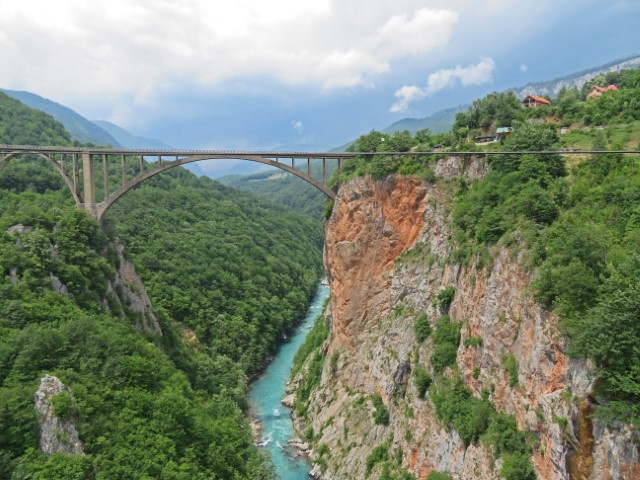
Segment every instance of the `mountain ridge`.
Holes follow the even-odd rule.
[[[581,88],[587,82],[600,74],[631,68],[640,68],[640,55],[632,55],[597,66],[561,76],[554,79],[545,81],[531,82],[521,87],[510,88],[504,91],[513,91],[519,99],[530,95],[534,95],[555,97],[562,88]],[[433,133],[446,133],[454,123],[456,114],[465,110],[469,105],[460,106],[439,110],[424,118],[404,118],[396,121],[381,131],[385,133],[393,133],[397,131],[408,130],[411,134],[428,127]]]
[[[98,126],[70,108],[61,104],[31,92],[0,89],[4,93],[31,108],[45,112],[61,123],[71,135],[73,139],[83,143],[91,143],[102,146],[110,146],[117,147],[121,146],[114,137]]]

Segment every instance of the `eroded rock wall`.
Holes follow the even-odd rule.
[[[497,410],[514,415],[520,429],[533,431],[538,443],[531,460],[540,479],[638,479],[638,434],[623,425],[613,431],[592,421],[590,369],[588,363],[571,360],[564,353],[566,346],[558,331],[558,319],[532,300],[530,288],[533,272],[528,268],[523,247],[515,237],[510,248],[494,248],[490,265],[461,267],[451,260],[452,249],[449,207],[454,190],[453,183],[428,184],[414,178],[393,177],[381,182],[361,177],[342,187],[326,229],[325,262],[331,286],[331,333],[325,353],[333,361],[325,363],[320,387],[313,395],[307,419],[296,419],[299,431],[312,427],[316,447],[325,443],[332,452],[320,477],[327,480],[366,478],[366,460],[375,447],[386,443],[404,468],[422,480],[433,470],[445,471],[460,479],[500,479],[501,460],[482,444],[466,447],[457,433],[439,421],[429,396],[419,399],[410,374],[418,363],[428,368],[433,341],[417,342],[413,326],[417,314],[426,313],[433,326],[441,312],[433,305],[436,294],[443,288],[453,284],[456,292],[449,312],[452,318],[463,323],[456,364],[466,385],[479,397],[485,388]],[[459,175],[477,179],[487,170],[482,160],[453,158],[440,161],[435,170],[439,178],[452,179]],[[370,397],[379,394],[389,412],[389,425],[375,425]],[[506,366],[505,359],[514,358],[517,381]],[[482,339],[479,345],[465,346],[466,338]],[[378,478],[381,471],[373,469],[369,478]]]

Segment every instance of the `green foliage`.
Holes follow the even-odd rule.
[[[430,363],[432,367],[436,372],[440,373],[448,366],[455,364],[456,360],[457,352],[460,341],[460,335],[461,323],[452,321],[449,317],[445,315],[439,319],[435,326],[435,333],[433,336],[433,350],[430,359]]]
[[[389,413],[381,398],[379,394],[374,394],[371,398],[373,405],[375,409],[373,416],[374,416],[374,423],[377,425],[389,425]]]
[[[61,124],[45,113],[28,107],[0,91],[0,143],[24,145],[59,145],[66,146],[71,145],[71,137]]]
[[[417,392],[420,399],[424,399],[427,391],[432,383],[432,379],[425,367],[419,365],[414,368],[414,379]]]
[[[321,353],[321,347],[329,336],[329,323],[323,313],[316,318],[314,326],[305,339],[304,343],[297,351],[292,364],[290,378],[294,379],[301,370],[304,365],[307,364],[307,370],[299,387],[296,392],[296,412],[300,415],[306,414],[311,393],[319,386],[325,357]]]
[[[389,458],[389,445],[386,443],[375,447],[368,456],[366,460],[366,474],[368,475],[378,463],[386,462]]]
[[[472,336],[465,339],[464,342],[465,347],[472,348],[476,348],[481,346],[483,341],[482,342],[482,337],[478,336]]]
[[[322,271],[321,245],[323,240],[321,225],[317,222],[251,196],[222,186],[206,178],[198,178],[180,168],[155,177],[123,197],[107,215],[107,223],[123,242],[156,308],[161,308],[172,318],[193,331],[198,341],[212,358],[228,357],[248,375],[257,371],[268,356],[273,353],[278,342],[304,314]]]
[[[75,400],[72,395],[65,391],[63,391],[53,396],[51,400],[54,414],[59,417],[65,419],[70,419],[76,417],[78,414],[78,406]]]
[[[328,200],[326,201],[325,201],[322,215],[324,219],[328,220],[331,216],[333,211],[334,204],[334,200]]]
[[[558,216],[561,203],[563,199],[561,189],[564,184],[561,178],[565,173],[564,161],[559,155],[531,155],[502,155],[491,158],[491,171],[482,180],[468,185],[462,185],[454,206],[454,222],[457,228],[456,239],[461,248],[460,260],[465,262],[472,253],[480,251],[476,246],[486,247],[500,240],[505,233],[518,229],[529,231],[535,236],[541,228],[553,222]],[[546,150],[556,148],[558,139],[554,129],[547,126],[524,123],[518,127],[505,143],[504,149],[512,150]]]
[[[215,478],[270,479],[274,476],[268,461],[253,445],[246,415],[246,375],[257,370],[283,335],[305,311],[320,272],[322,233],[318,224],[245,194],[240,194],[178,169],[157,177],[124,197],[109,215],[107,235],[89,216],[77,210],[68,192],[50,165],[34,158],[15,158],[0,174],[0,389],[0,478],[105,480],[138,478],[195,479]],[[41,377],[46,373],[58,376],[70,390],[54,397],[54,410],[62,417],[75,419],[86,456],[40,455],[33,397]],[[133,328],[139,319],[120,289],[108,290],[115,278],[117,258],[111,238],[115,231],[122,240],[148,290],[163,331],[162,337],[151,338]],[[57,124],[47,127],[48,117],[14,109],[10,115],[0,115],[0,139],[1,143],[68,144],[68,139],[56,137]],[[39,116],[34,128],[22,125],[20,132],[11,129],[33,115]],[[67,296],[51,290],[53,277],[68,289]],[[12,236],[5,230],[17,223],[30,227]],[[0,95],[0,110],[8,104]]]
[[[332,374],[336,374],[337,372],[339,357],[340,356],[339,352],[334,352],[331,357],[330,362],[330,369],[332,373]]]
[[[478,440],[491,446],[497,454],[503,458],[506,465],[508,457],[510,465],[506,471],[512,477],[507,477],[504,469],[502,473],[507,478],[521,478],[513,475],[526,474],[531,470],[529,458],[530,449],[527,445],[525,432],[518,431],[514,416],[496,412],[488,397],[485,393],[482,399],[476,399],[460,377],[456,376],[452,379],[440,378],[435,388],[431,388],[431,397],[436,409],[435,412],[438,418],[455,429],[467,445]],[[526,468],[528,461],[529,469]]]
[[[426,313],[420,313],[416,318],[414,324],[414,333],[415,331],[417,341],[421,343],[428,338],[431,333],[431,328],[429,320]]]
[[[503,477],[507,480],[535,480],[536,476],[529,455],[522,453],[508,454],[504,458],[504,462],[500,472]]]
[[[427,480],[453,480],[453,478],[448,474],[443,472],[431,471],[427,477]]]
[[[518,384],[518,365],[517,361],[513,355],[509,354],[504,356],[502,360],[504,367],[508,374],[509,380],[509,385],[512,387],[516,387]]]
[[[451,131],[458,131],[463,128],[473,131],[485,131],[494,130],[499,127],[508,127],[513,125],[515,121],[524,119],[525,113],[520,102],[513,92],[511,91],[504,93],[500,93],[494,92],[481,99],[475,100],[466,112],[458,113]]]
[[[453,285],[449,285],[442,289],[435,295],[434,304],[444,314],[448,313],[451,304],[454,298],[455,294],[455,288]]]
[[[324,316],[324,312],[315,319],[313,328],[312,329],[305,338],[304,342],[296,352],[292,364],[290,376],[291,380],[295,378],[301,370],[306,360],[314,353],[320,350],[321,347],[329,336],[329,324]]]
[[[216,179],[216,181],[235,189],[252,193],[277,204],[282,205],[316,220],[321,220],[326,213],[327,196],[315,187],[294,175],[278,170],[270,169],[269,171],[246,175],[231,175]],[[322,177],[322,163],[311,161],[311,175],[316,179]],[[327,159],[327,172],[330,173],[337,170],[337,166],[334,161]],[[303,165],[297,164],[296,167],[306,173],[306,161]]]
[[[369,133],[360,137],[350,146],[349,151],[369,153],[345,162],[341,175],[335,175],[332,182],[342,182],[357,176],[370,175],[376,179],[382,179],[392,174],[409,175],[414,175],[426,181],[431,182],[435,181],[435,176],[430,164],[433,160],[428,156],[406,156],[376,155],[376,153],[387,152],[408,152],[412,150],[431,150],[432,146],[444,141],[443,135],[433,136],[427,131],[417,132],[415,138],[407,131],[401,131],[390,134],[386,134],[374,130]]]
[[[473,441],[477,441],[487,429],[493,412],[493,407],[489,401],[476,399],[465,385],[461,378],[457,376],[451,380],[443,378],[431,391],[431,397],[435,405],[438,418],[453,427],[467,445]]]
[[[609,280],[603,287],[604,292],[595,307],[590,310],[584,320],[583,330],[578,333],[573,346],[574,351],[593,359],[597,366],[598,390],[609,401],[598,408],[598,413],[606,419],[623,419],[640,427],[640,376],[638,372],[638,363],[631,359],[637,359],[640,352],[640,324],[638,316],[640,309],[640,282],[637,278],[621,282],[617,285],[615,280]],[[640,258],[636,257],[637,264]]]

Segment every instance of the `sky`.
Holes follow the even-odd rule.
[[[558,77],[640,52],[640,0],[367,0],[0,0],[0,88],[30,91],[72,108],[87,118],[109,120],[137,135],[158,138],[177,148],[324,150],[343,144],[372,129],[381,129],[404,117],[422,118],[441,109],[466,104],[491,92]]]

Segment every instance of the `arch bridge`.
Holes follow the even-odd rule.
[[[602,151],[571,149],[540,151],[448,151],[441,150],[397,152],[284,152],[205,150],[169,150],[125,149],[15,145],[0,145],[0,172],[14,158],[21,155],[34,155],[42,158],[52,165],[60,175],[71,192],[78,207],[87,211],[99,221],[113,204],[127,192],[144,181],[160,173],[175,167],[202,160],[236,159],[262,163],[288,172],[311,184],[331,199],[335,199],[337,193],[327,185],[327,160],[337,160],[337,167],[340,172],[343,160],[361,156],[411,156],[417,158],[421,156],[473,156],[534,154],[543,155],[598,155],[615,153],[640,155],[640,150],[620,150]],[[96,171],[101,165],[102,178],[101,201],[97,202]],[[119,187],[112,188],[110,168],[112,164],[119,173]],[[312,176],[311,162],[322,163],[322,175],[319,179]],[[128,168],[133,157],[138,166],[137,171],[132,177]],[[147,158],[156,158],[155,163],[145,162]],[[302,168],[296,168],[297,161]]]
[[[312,185],[331,199],[335,198],[336,192],[327,186],[327,161],[337,161],[337,169],[341,170],[343,160],[357,156],[356,153],[341,152],[337,153],[281,152],[202,150],[149,150],[127,149],[49,147],[14,145],[0,145],[0,171],[14,158],[20,155],[34,155],[44,159],[58,172],[71,192],[78,207],[87,211],[100,221],[107,210],[121,197],[130,190],[144,181],[160,173],[175,167],[202,160],[238,159],[262,163],[283,170],[296,176]],[[102,185],[101,200],[97,201],[96,171],[101,168]],[[312,175],[311,162],[322,164],[322,178],[316,178]],[[111,180],[114,165],[117,172],[119,187],[113,188]],[[132,177],[130,172],[131,158],[137,163],[137,173]],[[155,160],[153,163],[144,160]]]

